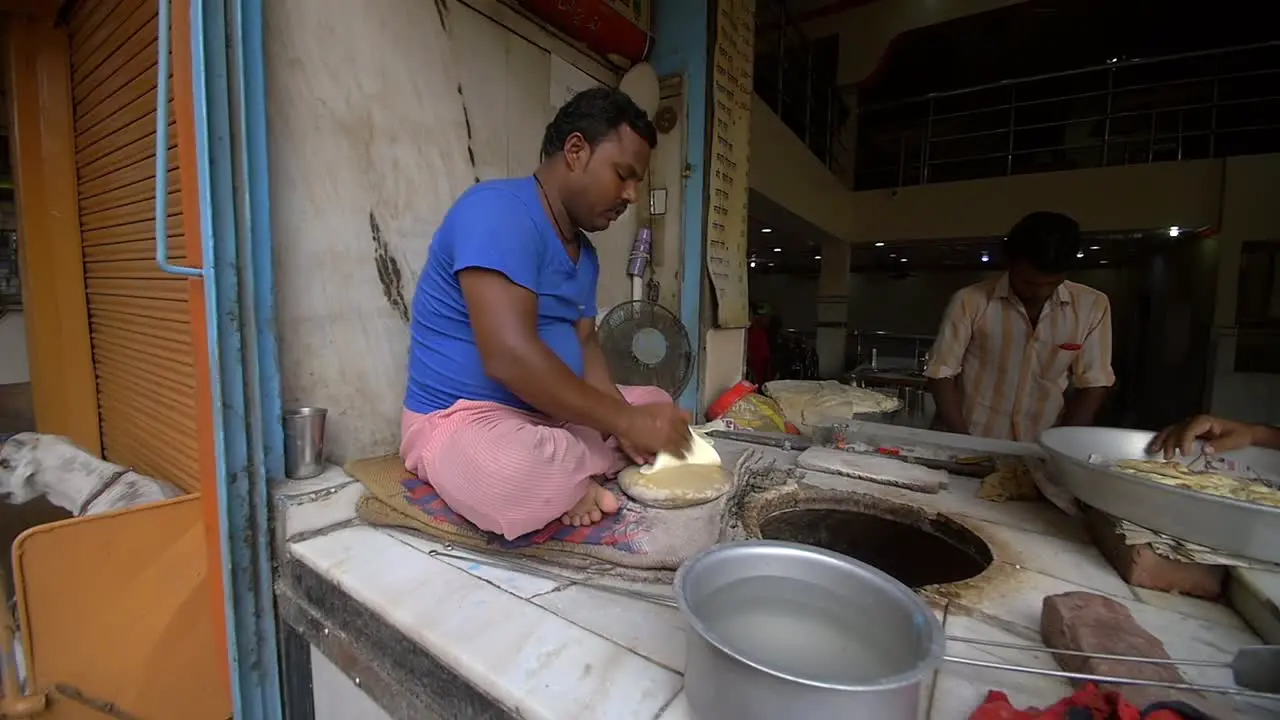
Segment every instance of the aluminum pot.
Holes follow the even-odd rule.
[[[879,720],[918,720],[922,706],[923,682],[942,660],[945,642],[944,630],[929,607],[906,586],[869,565],[824,549],[794,543],[762,540],[723,544],[704,551],[684,563],[675,578],[675,599],[688,624],[684,693],[697,720],[829,720],[833,718],[875,718]],[[763,611],[739,616],[736,612],[751,608],[762,577],[771,589],[783,588],[801,605],[818,585],[824,602],[835,599],[840,609],[839,632],[825,637],[839,636],[851,653],[874,652],[875,675],[840,680],[840,667],[824,667],[818,672],[803,670],[759,651],[771,645],[754,631],[782,618]],[[735,622],[725,620],[724,609],[734,607]]]

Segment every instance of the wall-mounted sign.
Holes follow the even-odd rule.
[[[716,326],[728,328],[747,327],[750,322],[747,294],[747,216],[751,102],[753,97],[754,23],[754,0],[719,0],[717,14],[711,78],[713,105],[711,110],[712,146],[709,150],[710,161],[706,266],[716,298]]]

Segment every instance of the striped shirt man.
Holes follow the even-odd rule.
[[[1034,442],[1042,431],[1059,423],[1064,413],[1064,395],[1069,383],[1077,389],[1110,387],[1115,379],[1111,364],[1112,338],[1109,300],[1104,293],[1074,282],[1062,281],[1044,303],[1034,324],[1023,302],[1012,291],[1008,272],[997,278],[967,287],[955,293],[946,311],[925,375],[933,381],[957,379],[961,391],[964,428],[943,428],[985,437]]]

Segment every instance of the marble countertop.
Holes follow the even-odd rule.
[[[288,553],[348,593],[519,718],[596,718],[681,720],[692,717],[682,693],[685,625],[675,609],[602,592],[590,587],[428,555],[442,546],[417,535],[354,523],[354,503],[362,489],[336,468],[320,478],[276,490],[277,532]],[[953,476],[948,491],[926,495],[834,476],[810,474],[805,481],[826,488],[852,490],[929,507],[965,525],[988,542],[996,559],[992,569],[948,598],[930,602],[949,635],[1039,645],[1040,606],[1044,595],[1080,590],[1106,594],[1129,606],[1139,623],[1162,640],[1172,657],[1226,661],[1239,648],[1261,641],[1228,606],[1127,586],[1089,541],[1082,527],[1047,503],[993,503],[976,499],[977,481]],[[990,689],[1002,689],[1019,705],[1049,705],[1071,691],[1066,680],[946,664],[928,679],[925,704],[930,720],[966,719]],[[952,644],[949,654],[1048,669],[1057,668],[1048,654]],[[1237,699],[1238,718],[1279,717],[1280,705]],[[1192,683],[1225,684],[1230,674],[1216,668],[1186,668],[1183,673]]]

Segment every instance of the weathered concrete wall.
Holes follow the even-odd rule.
[[[434,232],[453,200],[476,180],[527,174],[536,167],[542,131],[566,93],[600,82],[616,84],[617,75],[496,0],[421,2],[414,0],[274,0],[265,7],[271,195],[285,404],[319,405],[329,408],[328,455],[336,462],[396,450],[407,354],[407,322],[415,286]],[[663,138],[653,161],[654,186],[668,188],[668,217],[657,220],[653,274],[660,284],[660,301],[677,311],[682,240],[679,224],[685,131],[682,122]],[[603,311],[631,296],[624,265],[642,214],[635,207],[609,230],[594,237],[603,264],[598,304]]]
[[[336,0],[279,0],[265,4],[271,194],[282,368],[285,403],[329,407],[328,453],[338,460],[395,449],[407,347],[406,324],[416,277],[425,259],[432,234],[450,203],[475,177],[457,71],[438,4],[403,0],[372,0],[357,5]]]

